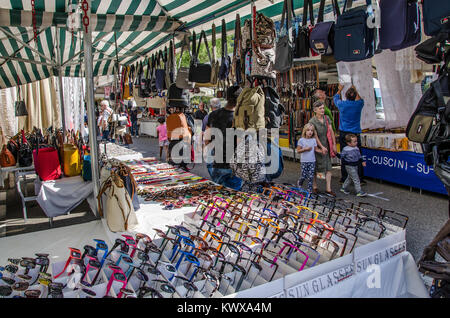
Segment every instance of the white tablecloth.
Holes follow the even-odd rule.
[[[74,177],[68,177],[56,180],[42,182],[38,178],[35,182],[35,192],[37,195],[37,201],[45,213],[49,217],[53,217],[66,214],[81,203],[84,200],[91,196],[93,197],[93,185],[91,181],[84,181],[81,176],[76,176]]]
[[[140,134],[145,134],[153,137],[157,137],[157,133],[156,129],[159,123],[156,121],[142,121],[140,125]]]

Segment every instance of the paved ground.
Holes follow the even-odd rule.
[[[448,198],[430,193],[420,194],[417,189],[411,192],[409,188],[392,184],[384,183],[374,180],[368,180],[365,191],[371,194],[377,194],[378,197],[356,198],[356,196],[340,194],[338,179],[340,171],[337,166],[333,173],[332,187],[339,197],[354,201],[368,202],[386,209],[390,209],[405,214],[410,218],[407,227],[407,248],[416,260],[420,258],[423,248],[431,241],[448,217]],[[17,193],[14,189],[7,191],[6,201],[0,201],[0,205],[6,204],[6,219],[0,221],[0,236],[4,235],[8,236],[48,229],[49,223],[44,213],[37,203],[33,202],[27,203],[29,220],[27,224],[23,224],[22,207]],[[94,217],[86,201],[81,204],[69,215],[55,218],[53,227],[65,226],[92,221]],[[149,137],[134,138],[134,142],[129,148],[143,153],[144,157],[154,156],[159,157],[159,149],[157,139]],[[282,175],[277,181],[295,184],[299,176],[299,163],[285,159],[285,168]],[[199,164],[193,169],[194,173],[203,177],[209,177],[204,164]],[[319,180],[319,189],[324,190],[324,180]],[[33,191],[31,184],[30,191]]]

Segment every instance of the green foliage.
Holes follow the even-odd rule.
[[[209,62],[208,54],[207,53],[205,44],[204,44],[203,39],[200,47],[199,56],[199,60],[201,63],[205,63]],[[216,57],[220,62],[221,54],[221,49],[222,41],[219,33],[216,40]],[[190,56],[185,49],[183,53],[181,64],[182,67],[189,67],[190,63]],[[227,51],[229,55],[233,55],[233,45],[234,43],[233,36],[229,35],[227,38],[227,45],[228,49]],[[212,59],[212,45],[211,41],[208,41],[208,45]],[[179,61],[181,50],[176,54],[176,58],[177,66]]]

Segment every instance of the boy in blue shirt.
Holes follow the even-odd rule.
[[[340,191],[346,194],[350,193],[347,188],[353,180],[356,192],[357,197],[363,197],[367,195],[364,191],[361,190],[360,180],[358,174],[358,166],[360,163],[363,167],[366,165],[362,158],[360,151],[358,147],[357,136],[353,134],[347,134],[345,139],[347,145],[342,150],[340,156],[342,165],[346,170],[348,174],[346,179]]]

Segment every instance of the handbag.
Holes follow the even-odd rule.
[[[223,81],[227,79],[229,75],[231,66],[231,59],[228,54],[228,50],[226,32],[226,26],[225,21],[226,20],[222,19],[222,26],[221,35],[222,39],[221,48],[221,62],[219,72],[219,80]]]
[[[415,50],[417,58],[428,64],[437,64],[443,62],[443,57],[447,55],[450,50],[449,46],[445,44],[450,35],[450,32],[442,32],[437,35],[431,38],[416,46]]]
[[[22,99],[21,101],[20,86],[19,84],[18,89],[18,95],[17,100],[15,103],[15,115],[16,117],[21,116],[27,116],[28,114],[26,106],[24,101]]]
[[[269,44],[272,43],[268,38],[269,30],[267,19],[263,15],[258,13],[256,16],[256,24],[260,23],[264,23],[266,26],[257,27],[253,27],[253,33],[254,43],[252,51],[251,68],[251,76],[257,77],[270,78],[276,79],[276,72],[273,68],[275,61],[275,49]],[[263,39],[263,46],[258,40]],[[260,33],[258,37],[257,28]]]
[[[243,64],[242,61],[242,40],[240,20],[240,15],[236,13],[235,33],[234,38],[233,55],[231,68],[231,72],[232,84],[239,85],[243,82],[242,69]]]
[[[337,61],[351,62],[364,60],[373,57],[375,52],[374,37],[374,29],[368,26],[367,21],[369,16],[367,12],[367,7],[371,4],[371,0],[366,0],[366,6],[362,6],[347,10],[347,6],[348,0],[346,0],[342,14],[337,19],[335,27],[335,43],[334,56]]]
[[[164,60],[163,54],[164,53],[160,50],[157,55],[156,63],[155,80],[156,90],[159,92],[166,89],[166,72],[165,68],[162,68],[161,63],[162,61],[165,65],[166,64],[166,60]]]
[[[291,36],[292,20],[293,13],[292,6],[292,0],[284,0],[283,7],[281,23],[281,32],[285,26],[286,31],[285,35],[281,36],[278,40],[276,46],[276,60],[274,64],[274,69],[280,73],[284,73],[291,69],[293,64],[293,45],[290,36]],[[285,17],[286,19],[286,25],[285,22]]]
[[[130,90],[129,79],[129,75],[130,67],[128,66],[129,67],[124,67],[123,76],[123,88],[122,97],[123,99],[127,99],[130,98]]]
[[[423,0],[422,3],[423,8],[424,30],[425,34],[429,36],[435,36],[441,31],[445,30],[449,30],[450,26],[450,1],[434,0]]]
[[[6,145],[3,145],[2,150],[0,153],[0,166],[3,167],[7,167],[14,166],[16,165],[16,161],[13,154],[9,151]]]
[[[189,81],[202,84],[210,83],[211,77],[211,57],[209,49],[205,31],[202,31],[200,35],[197,49],[196,44],[196,35],[193,31],[193,41],[192,52],[193,54],[189,70]],[[200,44],[203,37],[206,47],[206,49],[210,63],[208,64],[200,63],[198,58],[200,49]]]
[[[332,136],[332,127],[329,122],[328,120],[328,116],[324,115],[326,116],[324,116],[327,127],[327,139],[330,147],[329,151],[331,159],[332,158],[336,157],[336,153],[334,151],[334,147],[336,143]]]
[[[33,156],[35,171],[42,181],[55,180],[60,178],[62,174],[58,151],[56,148],[48,145],[39,145],[33,152]]]
[[[195,85],[195,83],[189,81],[189,68],[187,67],[181,67],[181,64],[184,50],[186,47],[189,54],[190,50],[189,45],[189,40],[187,34],[185,34],[181,45],[182,45],[179,63],[177,73],[176,79],[175,83],[178,88],[183,89],[193,89]]]
[[[334,50],[335,22],[331,21],[323,22],[324,14],[325,0],[321,0],[320,4],[318,17],[317,22],[313,29],[311,31],[309,36],[310,46],[313,51],[319,54],[326,55],[332,55]],[[332,5],[333,3],[334,13],[336,17],[340,17],[340,11],[339,6],[337,0],[333,0]]]
[[[210,83],[213,84],[218,84],[220,66],[216,56],[216,27],[214,23],[212,26],[212,55],[211,72],[211,76]]]
[[[76,176],[81,174],[81,161],[78,147],[71,143],[65,143],[63,146],[63,167],[64,175],[68,177]]]
[[[125,142],[125,144],[130,145],[128,144],[133,144],[133,143],[132,139],[131,134],[127,133],[125,133],[123,137],[123,138]]]
[[[19,167],[28,167],[32,165],[33,163],[32,149],[25,137],[25,134],[23,130],[21,131],[22,137],[22,141],[19,146],[18,155],[18,159]]]
[[[303,14],[302,21],[302,26],[298,26],[298,31],[293,30],[294,46],[294,58],[302,58],[310,56],[310,44],[309,37],[310,31],[307,25],[308,17],[308,8],[311,21],[312,22],[314,21],[313,17],[314,17],[313,13],[312,0],[304,0]]]
[[[421,22],[419,5],[417,1],[403,0],[397,0],[393,1],[380,1],[381,28],[379,36],[380,40],[380,49],[386,49],[397,50],[418,44],[421,39]]]

